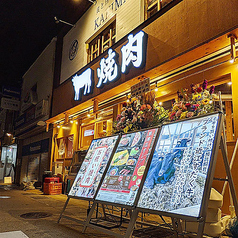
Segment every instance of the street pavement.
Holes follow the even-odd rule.
[[[83,224],[78,223],[64,218],[61,219],[60,223],[57,223],[58,219],[66,201],[67,197],[66,195],[44,195],[39,189],[24,191],[17,186],[13,186],[0,184],[0,238],[5,237],[12,237],[16,238],[24,236],[18,236],[20,232],[31,238],[52,238],[56,237],[58,238],[91,237],[89,238],[98,237],[111,237],[111,236],[100,233],[94,229],[88,228],[84,234],[82,234]],[[89,202],[76,199],[70,199],[69,203],[64,214],[83,220],[86,219],[86,214]],[[51,216],[45,218],[31,219],[26,219],[21,217],[22,214],[30,213],[34,213],[36,212],[44,212]],[[4,233],[6,232],[12,232],[10,233]]]

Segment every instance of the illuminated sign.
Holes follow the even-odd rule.
[[[117,53],[111,49],[109,49],[108,52],[108,56],[106,59],[104,58],[101,59],[100,64],[100,68],[97,69],[97,75],[99,80],[97,86],[98,88],[102,87],[102,85],[113,81],[119,78],[120,74],[119,73],[119,67],[117,63],[116,62]]]
[[[131,33],[128,37],[128,43],[121,48],[122,56],[122,64],[121,69],[122,73],[128,73],[129,70],[132,65],[137,68],[140,68],[144,66],[145,62],[145,46],[146,36],[144,32],[142,31],[141,31],[134,36]]]
[[[215,114],[194,119],[163,125],[156,146],[153,156],[141,194],[138,204],[139,208],[161,211],[171,213],[195,217],[199,217],[202,205],[204,192],[207,181],[210,167],[214,144],[214,141],[216,137],[219,117],[218,114]]]
[[[118,139],[118,135],[116,136],[107,137],[93,140],[89,148],[82,164],[76,177],[69,193],[69,196],[89,198],[94,198],[99,184],[103,175],[104,171],[111,156],[115,146]]]
[[[77,74],[72,78],[72,82],[74,87],[75,95],[74,100],[80,100],[82,95],[81,94],[82,89],[84,88],[83,94],[86,95],[92,93],[93,75],[93,70],[90,68],[86,69],[81,75],[77,75]]]
[[[131,67],[140,68],[145,67],[147,34],[141,31],[134,35],[134,37],[131,33],[128,37],[128,41],[121,49],[122,58],[121,67],[117,61],[119,55],[112,49],[108,49],[108,57],[100,59],[100,66],[97,70],[98,83],[97,83],[96,87],[99,88],[103,87],[104,85],[115,81],[121,77],[121,73],[126,74],[128,73]],[[77,74],[73,76],[72,81],[74,87],[75,93],[74,100],[81,100],[81,92],[84,87],[83,95],[89,94],[93,92],[93,78],[94,72],[91,68],[87,68],[82,74],[78,75]]]

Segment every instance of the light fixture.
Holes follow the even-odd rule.
[[[130,98],[128,93],[127,95],[127,99],[126,102],[129,103],[130,102]]]
[[[60,128],[60,125],[58,123],[57,128]]]
[[[158,91],[157,82],[156,83],[155,92],[157,92]]]
[[[97,0],[87,0],[90,2],[94,4],[98,3],[97,2]]]
[[[9,138],[12,134],[10,133],[6,133],[6,134]]]
[[[159,102],[159,106],[162,106],[164,104],[161,102]]]
[[[55,19],[55,23],[58,23],[56,24],[61,23],[74,27],[75,27],[75,25],[67,22],[59,19],[55,16],[54,19]]]
[[[229,86],[233,84],[232,83],[231,81],[227,83]]]
[[[78,121],[74,122],[77,124],[75,125],[78,125]]]
[[[90,118],[91,114],[90,116],[90,111],[88,110],[87,117]]]
[[[230,34],[229,33],[228,38],[230,38],[230,42],[231,50],[230,52],[231,56],[230,63],[234,63],[236,58],[236,54],[235,41],[237,39],[236,35],[232,34]]]
[[[70,122],[72,125],[74,121],[71,119]]]

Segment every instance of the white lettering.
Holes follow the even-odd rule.
[[[128,73],[131,63],[134,67],[138,68],[142,67],[145,59],[143,57],[145,52],[144,51],[146,47],[143,44],[145,36],[145,33],[142,31],[141,31],[134,36],[131,33],[128,37],[128,43],[121,48],[122,56],[122,64],[121,69],[122,73]]]
[[[104,58],[101,59],[100,64],[100,68],[97,69],[97,75],[99,79],[99,81],[97,85],[98,88],[107,83],[113,81],[119,77],[119,68],[117,64],[115,59],[116,55],[116,52],[111,49],[109,49],[108,52],[108,56],[106,59]]]

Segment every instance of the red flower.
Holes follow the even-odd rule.
[[[198,87],[197,90],[198,93],[202,92],[204,90],[200,87]]]
[[[121,117],[122,117],[120,113],[119,116],[118,114],[116,120],[119,121],[120,121]]]
[[[185,105],[187,108],[191,107],[191,104],[190,103],[186,103]]]

